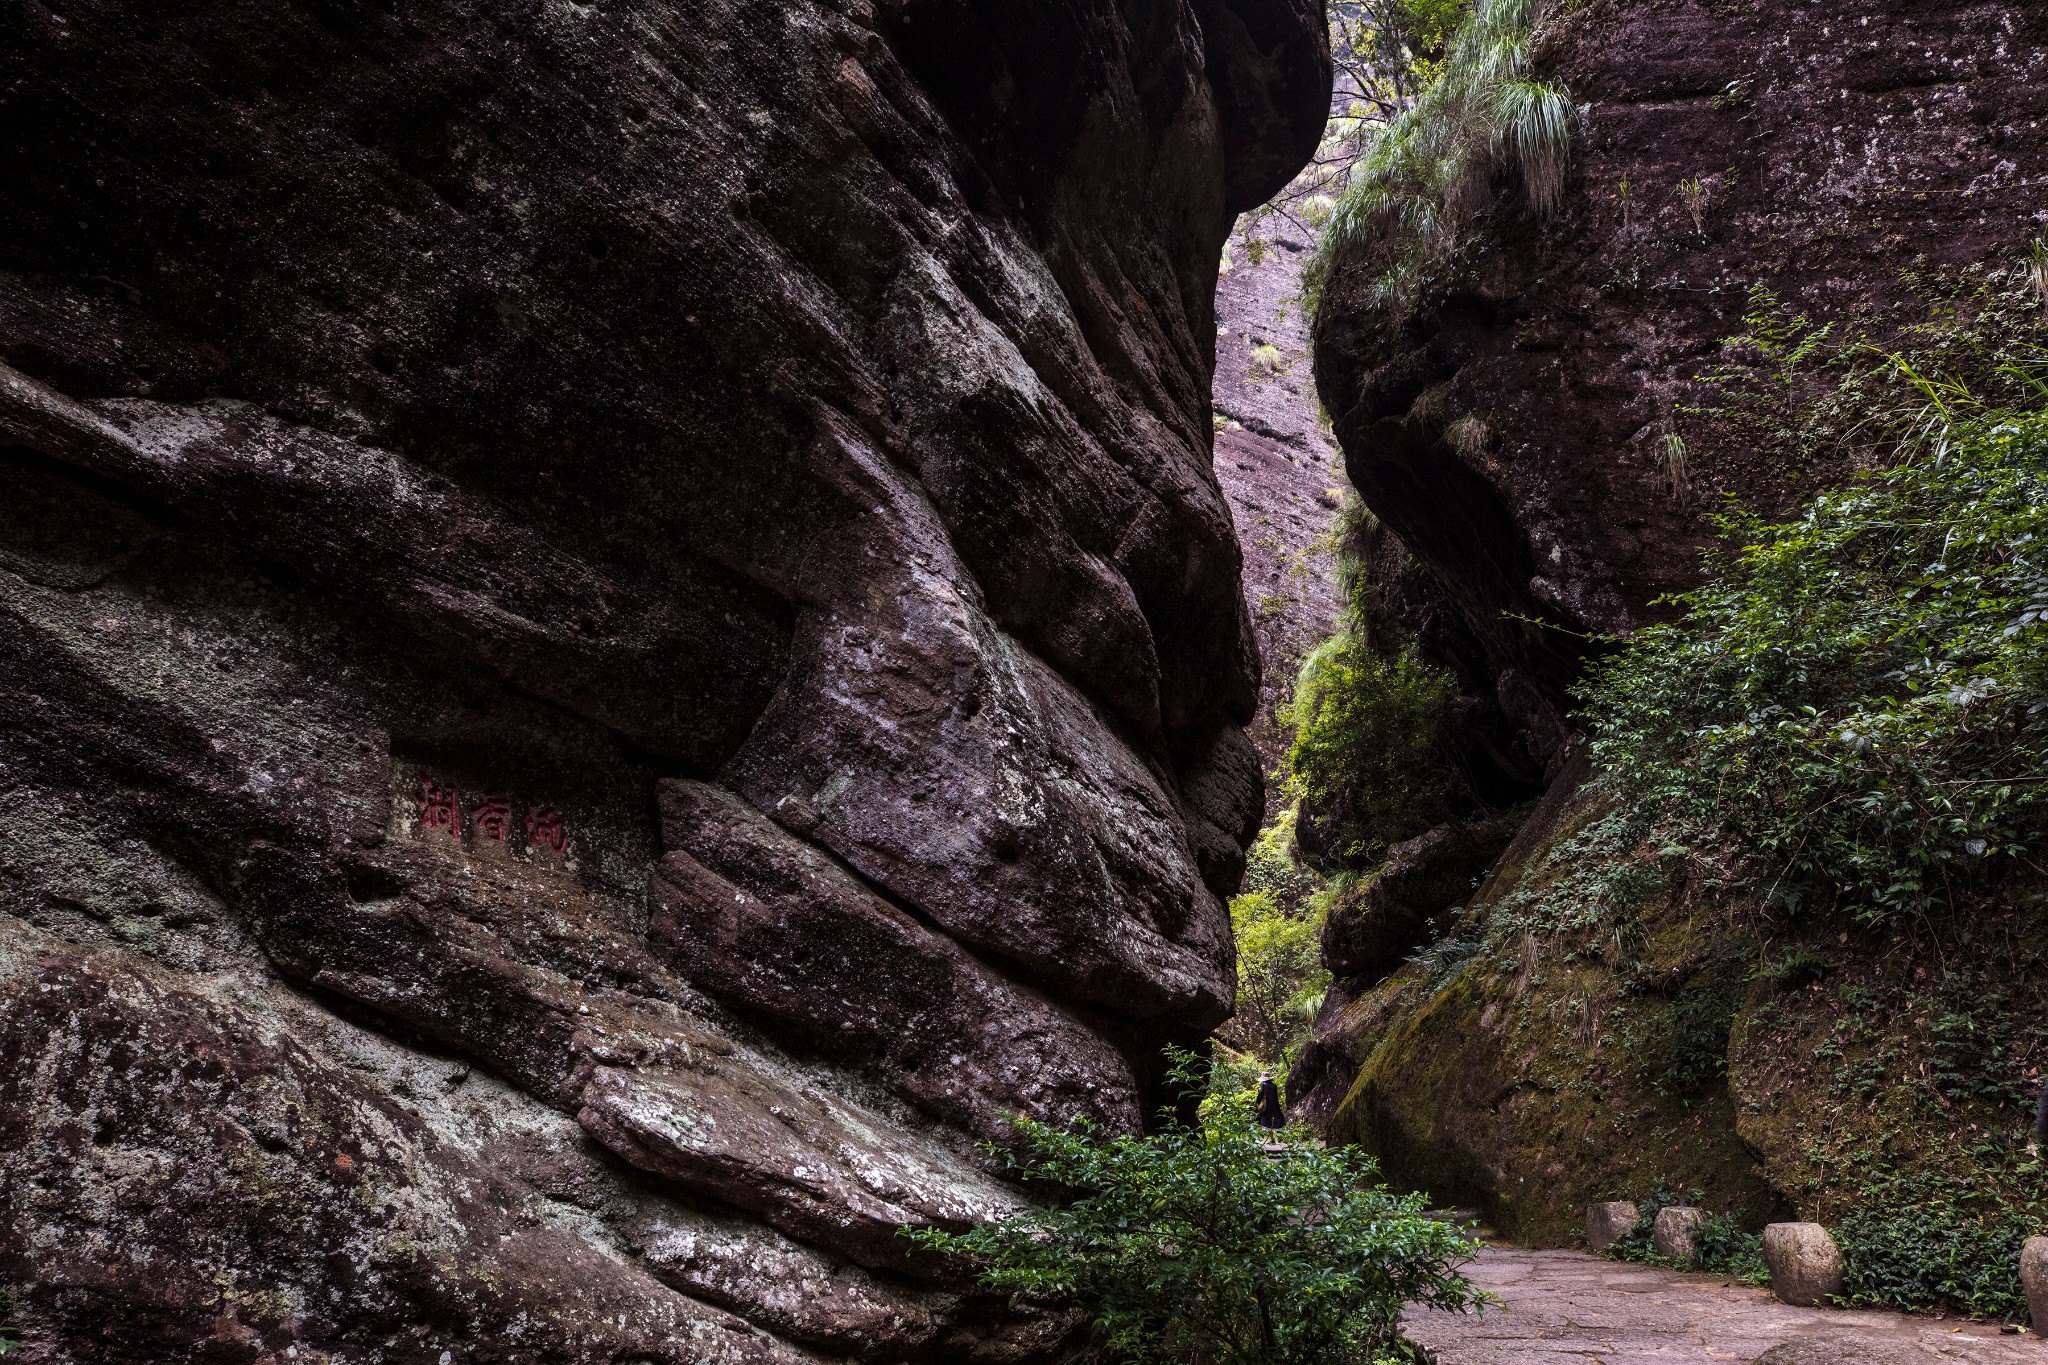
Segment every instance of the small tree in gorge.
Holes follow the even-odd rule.
[[[1076,1200],[958,1234],[924,1228],[910,1234],[927,1247],[975,1258],[984,1284],[1019,1295],[1079,1297],[1093,1307],[1095,1359],[1132,1365],[1201,1361],[1214,1365],[1369,1365],[1412,1358],[1399,1337],[1398,1316],[1408,1303],[1461,1311],[1479,1306],[1485,1298],[1460,1272],[1471,1247],[1456,1227],[1424,1216],[1424,1195],[1397,1196],[1375,1183],[1376,1163],[1351,1148],[1325,1150],[1304,1139],[1273,1155],[1260,1145],[1241,1097],[1212,1097],[1192,1127],[1165,1115],[1161,1131],[1145,1136],[1113,1135],[1084,1124],[1065,1131],[1020,1118],[1018,1151],[990,1150],[1021,1176],[1077,1192]],[[1196,1058],[1180,1053],[1173,1078],[1183,1086],[1195,1085]]]

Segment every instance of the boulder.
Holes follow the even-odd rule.
[[[1356,893],[1341,897],[1331,907],[1323,928],[1322,945],[1325,962],[1335,976],[1370,982],[1395,968],[1427,935],[1432,920],[1448,908],[1464,903],[1513,836],[1519,822],[1511,815],[1498,813],[1477,819],[1438,827],[1390,848],[1385,866]]]
[[[2029,1307],[2030,1320],[2036,1332],[2048,1332],[2048,1237],[2036,1236],[2027,1239],[2023,1246],[2020,1258],[2020,1272]]]
[[[1696,1253],[1695,1226],[1702,1216],[1702,1210],[1686,1206],[1669,1206],[1659,1211],[1654,1222],[1653,1235],[1654,1249],[1658,1255],[1677,1262],[1690,1262]]]
[[[1586,1218],[1586,1239],[1589,1249],[1596,1252],[1602,1251],[1633,1228],[1639,1217],[1638,1205],[1631,1201],[1606,1201],[1588,1206]]]
[[[1264,807],[1262,764],[1244,732],[1260,692],[1235,527],[1212,470],[1213,291],[1225,236],[1316,149],[1331,90],[1324,11],[1314,0],[616,2],[199,0],[153,11],[87,0],[5,19],[0,91],[0,707],[25,721],[0,730],[0,1260],[27,1359],[502,1359],[787,1365],[818,1359],[1019,1361],[1057,1352],[1069,1317],[1007,1310],[900,1236],[901,1224],[961,1227],[1022,1204],[972,1149],[1012,1112],[1133,1129],[1161,1098],[1161,1043],[1193,1042],[1231,1013],[1234,953],[1225,907]]]
[[[1763,1249],[1774,1293],[1785,1303],[1806,1307],[1841,1293],[1844,1280],[1844,1258],[1838,1245],[1821,1224],[1806,1222],[1768,1224],[1763,1233]]]

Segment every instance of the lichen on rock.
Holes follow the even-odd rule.
[[[0,1012],[0,1272],[31,1359],[245,1356],[735,1360],[1035,1358],[1074,1327],[1061,1313],[1016,1315],[910,1248],[897,1226],[982,1218],[1019,1198],[972,1149],[1011,1110],[1132,1125],[1157,1101],[1160,1044],[1197,1037],[1229,1011],[1232,955],[1223,907],[1262,809],[1258,763],[1244,735],[1260,685],[1231,522],[1210,467],[1211,294],[1223,235],[1313,151],[1330,81],[1319,7],[1297,0],[1043,8],[950,0],[366,6],[208,2],[145,16],[100,2],[14,14],[0,60],[0,456],[16,494],[0,512],[0,690],[17,722],[0,735],[0,955],[8,988]]]

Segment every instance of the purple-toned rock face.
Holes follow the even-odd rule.
[[[1558,775],[1569,760],[1572,689],[1593,636],[1623,634],[1669,611],[1657,599],[1695,584],[1710,528],[1699,513],[1730,491],[1755,511],[1781,510],[1840,480],[1855,461],[1847,450],[1781,450],[1712,416],[1731,399],[1701,378],[1751,357],[1730,343],[1757,307],[1900,347],[1965,272],[2012,268],[2042,231],[2040,184],[2048,171],[2048,9],[2029,0],[1627,1],[1554,9],[1532,38],[1536,75],[1565,84],[1575,104],[1571,176],[1556,216],[1539,221],[1505,188],[1401,319],[1372,302],[1378,266],[1362,253],[1339,255],[1316,322],[1317,380],[1361,497],[1408,552],[1398,580],[1382,590],[1390,621],[1453,669],[1481,718],[1498,718],[1526,750],[1490,760],[1507,775]]]
[[[1787,358],[1827,327],[1830,344],[1919,352],[1935,344],[1929,318],[1979,318],[2004,309],[2048,217],[2048,8],[2036,0],[1607,0],[1539,8],[1530,49],[1533,76],[1565,85],[1572,99],[1571,170],[1554,216],[1532,216],[1519,186],[1499,180],[1410,297],[1390,308],[1372,241],[1337,252],[1315,323],[1317,379],[1354,484],[1400,552],[1370,566],[1380,639],[1409,641],[1457,677],[1462,733],[1508,741],[1472,746],[1467,774],[1551,787],[1482,884],[1436,881],[1417,846],[1378,883],[1333,908],[1323,944],[1338,977],[1288,1087],[1291,1110],[1376,1151],[1390,1180],[1478,1206],[1505,1235],[1540,1245],[1575,1237],[1586,1204],[1681,1166],[1698,1172],[1722,1205],[1811,1204],[1792,1048],[1800,1027],[1736,1028],[1725,1100],[1715,1087],[1689,1105],[1727,1104],[1723,1117],[1658,1128],[1667,1096],[1614,1064],[1605,1014],[1642,969],[1624,952],[1611,969],[1574,929],[1513,935],[1521,966],[1494,963],[1461,979],[1401,967],[1425,912],[1446,928],[1463,912],[1499,930],[1563,874],[1640,856],[1575,850],[1575,841],[1607,808],[1572,793],[1593,770],[1572,735],[1575,684],[1590,653],[1673,610],[1666,595],[1696,585],[1723,493],[1761,514],[1790,509],[1886,453],[1877,435],[1812,436],[1790,410],[1833,389],[1846,370],[1801,370]],[[1726,940],[1695,907],[1696,878],[1659,909],[1622,915],[1644,941],[1686,944],[1687,963],[1706,963]],[[1545,1075],[1598,1077],[1598,1105]],[[1992,319],[1964,334],[1960,353],[2015,325]]]
[[[1056,1348],[1069,1321],[1007,1317],[901,1238],[899,1224],[959,1225],[1017,1203],[971,1151],[1013,1112],[1132,1126],[1154,1101],[1159,1045],[1199,1035],[1229,1011],[1233,957],[1222,905],[1262,811],[1258,761],[1243,733],[1259,688],[1231,522],[1210,469],[1211,296],[1224,233],[1314,150],[1330,84],[1320,5],[1307,0],[660,3],[68,3],[0,12],[0,689],[11,717],[0,744],[0,1267],[30,1359],[795,1361],[814,1357],[1020,1361]]]

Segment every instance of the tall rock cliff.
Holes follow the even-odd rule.
[[[1521,732],[1533,758],[1554,777],[1567,758],[1569,694],[1591,634],[1619,634],[1658,616],[1655,598],[1695,582],[1707,532],[1700,504],[1723,490],[1769,512],[1842,476],[1841,452],[1809,449],[1792,459],[1687,411],[1719,401],[1700,375],[1723,367],[1759,286],[1792,313],[1885,337],[1926,315],[1925,278],[1938,270],[2010,265],[2042,230],[2048,157],[2048,15],[2012,0],[1598,0],[1543,8],[1528,48],[1536,76],[1561,83],[1579,109],[1570,136],[1571,178],[1555,217],[1531,210],[1509,176],[1475,188],[1482,201],[1456,253],[1431,273],[1409,307],[1387,309],[1372,295],[1380,266],[1364,251],[1338,255],[1316,323],[1317,378],[1361,496],[1412,557],[1401,576],[1412,626]],[[1676,467],[1667,435],[1686,443]]]
[[[1303,299],[1302,271],[1314,246],[1310,234],[1284,222],[1253,260],[1241,241],[1233,243],[1234,260],[1215,291],[1218,327],[1212,406],[1216,423],[1215,464],[1220,486],[1232,512],[1244,561],[1245,591],[1263,672],[1259,712],[1250,732],[1268,774],[1280,763],[1286,745],[1273,713],[1286,700],[1304,657],[1334,628],[1338,605],[1332,562],[1332,531],[1344,492],[1341,456],[1333,436],[1319,420]]]
[[[1294,1081],[1310,1112],[1380,1152],[1395,1177],[1483,1205],[1505,1230],[1561,1240],[1586,1199],[1646,1191],[1653,1177],[1696,1181],[1752,1215],[1809,1201],[1833,1180],[1798,1127],[1820,1081],[1800,1069],[1831,1037],[1842,982],[1868,997],[1948,968],[1843,946],[1834,984],[1756,976],[1759,929],[1709,922],[1717,890],[1674,873],[1657,850],[1603,846],[1600,800],[1573,792],[1588,770],[1575,756],[1572,688],[1599,642],[1660,618],[1658,597],[1696,582],[1719,494],[1769,515],[1840,481],[1870,457],[1852,441],[1803,443],[1744,419],[1707,375],[1737,369],[1787,388],[1802,382],[1781,352],[1821,333],[1907,347],[1916,328],[1998,302],[2038,331],[2038,308],[2018,269],[2048,216],[2048,9],[2014,0],[1597,0],[1540,7],[1528,47],[1532,78],[1560,83],[1572,101],[1569,174],[1554,212],[1538,212],[1513,170],[1455,184],[1440,206],[1454,242],[1392,300],[1370,243],[1334,255],[1316,326],[1317,376],[1356,487],[1389,536],[1373,561],[1379,632],[1411,640],[1456,676],[1472,724],[1497,736],[1484,778],[1551,793],[1503,856],[1506,829],[1451,859],[1417,841],[1347,915],[1334,915],[1324,943],[1340,978]],[[1415,955],[1430,939],[1552,897],[1597,902],[1587,869],[1630,864],[1649,882],[1632,945],[1532,932],[1516,940],[1515,959],[1459,970],[1452,956]],[[1703,1090],[1672,1098],[1628,1078],[1621,1043],[1689,1009],[1701,1020]],[[2035,999],[2033,982],[2001,983],[2009,1000]],[[1774,1004],[1772,980],[1814,993]]]
[[[1067,1324],[1004,1317],[902,1239],[898,1225],[958,1225],[1016,1202],[971,1150],[1012,1112],[1133,1127],[1151,1107],[1159,1044],[1200,1035],[1230,1010],[1233,954],[1222,905],[1262,811],[1259,765],[1244,732],[1260,686],[1231,522],[1210,467],[1213,281],[1231,216],[1269,195],[1313,150],[1330,88],[1321,6],[1310,0],[1110,0],[1060,7],[944,0],[665,3],[21,3],[0,8],[0,637],[0,1274],[31,1361],[1019,1359],[1045,1351]]]

